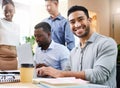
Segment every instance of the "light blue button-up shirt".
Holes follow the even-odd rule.
[[[68,64],[68,60],[70,53],[71,52],[67,49],[68,48],[63,45],[57,43],[56,44],[53,40],[47,50],[41,50],[41,48],[39,47],[36,48],[36,51],[34,57],[35,63],[38,64],[43,63],[47,65],[48,66],[50,66],[57,69],[64,70],[67,68]]]
[[[60,14],[54,19],[53,19],[50,17],[46,19],[42,20],[46,22],[47,22],[51,25],[52,35],[52,39],[56,42],[67,46],[68,49],[71,50],[74,48],[75,44],[75,40],[73,34],[71,30],[68,22],[67,19],[66,19],[62,16]]]
[[[114,40],[108,37],[106,37],[96,33],[93,33],[91,37],[90,37],[86,43],[86,46],[83,48],[79,47],[81,46],[79,45],[72,50],[71,53],[70,59],[71,61],[71,68],[72,66],[71,70],[74,71],[83,71],[81,70],[85,71],[85,75],[86,79],[87,80],[93,83],[97,84],[106,85],[110,87],[111,88],[116,88],[116,66],[117,50],[117,45]]]

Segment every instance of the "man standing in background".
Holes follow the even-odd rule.
[[[52,28],[52,39],[56,42],[64,45],[67,46],[68,49],[71,50],[72,50],[75,45],[75,40],[73,34],[70,29],[69,23],[68,23],[67,19],[66,19],[62,16],[61,15],[58,10],[58,6],[59,2],[58,0],[45,0],[46,8],[48,12],[50,15],[50,17],[43,20],[46,22],[50,24]]]

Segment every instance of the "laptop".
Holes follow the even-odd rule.
[[[23,44],[19,46],[16,47],[18,59],[18,68],[22,67],[21,66],[21,64],[28,63],[29,64],[33,64],[34,66],[34,61],[33,57],[32,48],[30,44],[31,43],[27,43]]]

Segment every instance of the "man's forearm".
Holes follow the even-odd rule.
[[[65,71],[61,71],[62,76],[65,77],[71,77],[80,78],[84,80],[85,80],[85,72],[83,71],[77,72]]]

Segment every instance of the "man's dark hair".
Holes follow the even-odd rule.
[[[83,11],[87,17],[88,18],[89,18],[89,14],[87,9],[85,7],[81,6],[80,6],[74,5],[76,6],[72,6],[68,11],[67,16],[69,16],[72,12],[79,11]]]
[[[41,22],[39,23],[33,28],[38,29],[42,28],[43,31],[47,33],[51,32],[51,26],[46,22]]]
[[[2,0],[2,9],[4,5],[9,4],[13,5],[15,8],[14,2],[11,0]]]

